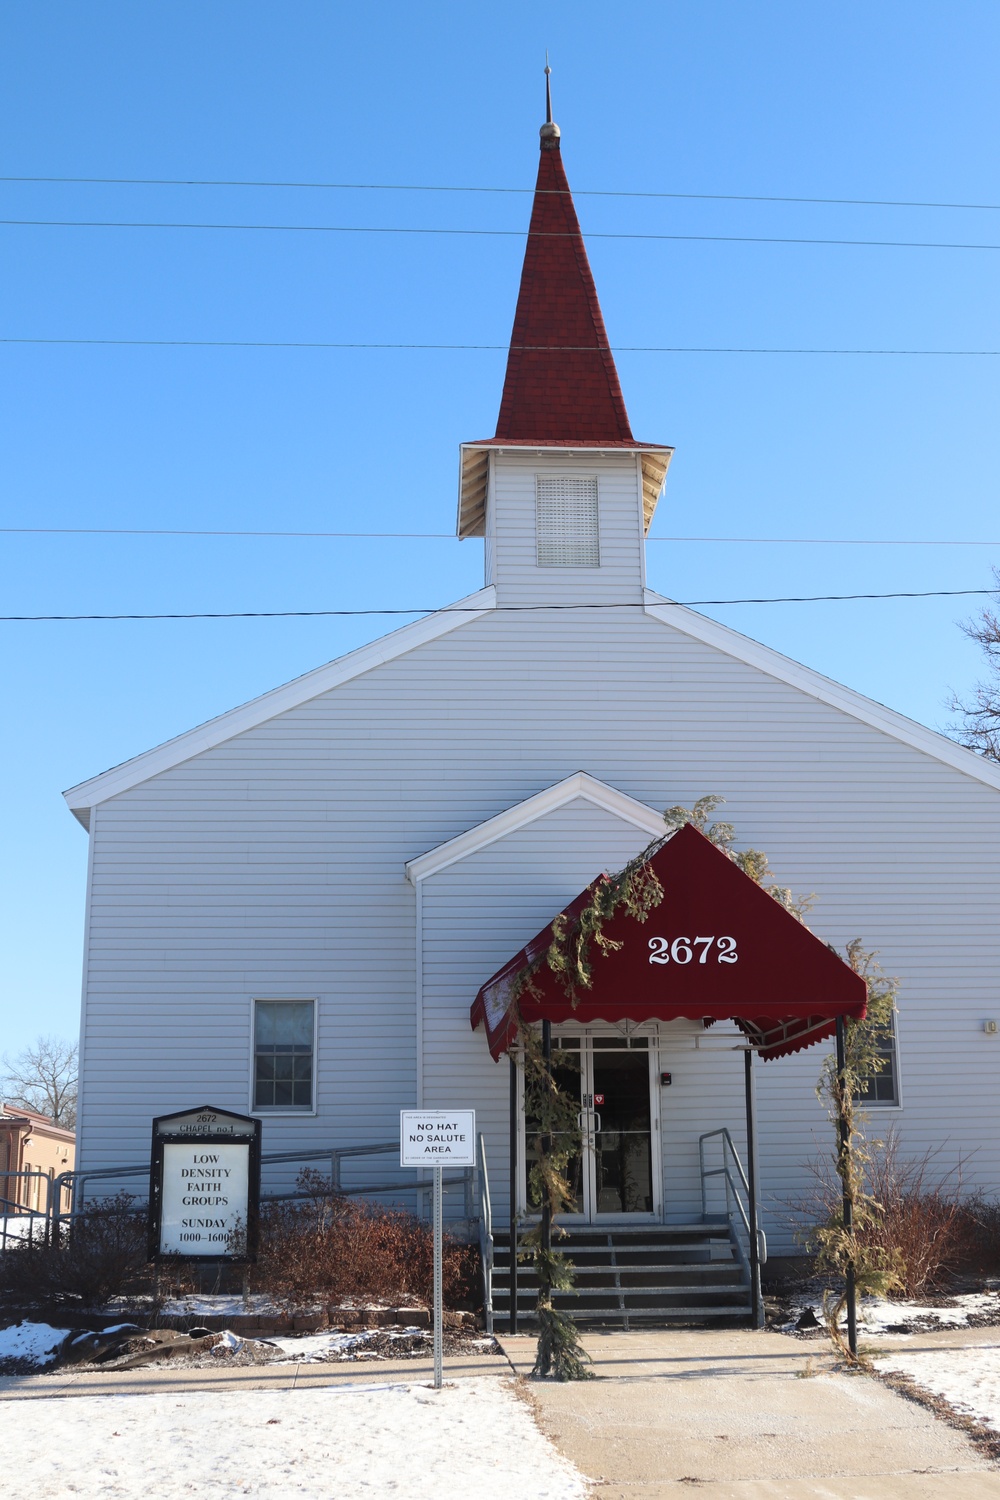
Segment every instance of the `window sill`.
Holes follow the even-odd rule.
[[[253,1116],[261,1119],[276,1118],[307,1118],[316,1117],[318,1113],[317,1109],[295,1108],[257,1108],[251,1107],[249,1112]]]

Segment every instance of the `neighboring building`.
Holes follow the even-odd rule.
[[[673,450],[633,439],[563,168],[556,126],[543,127],[540,171],[496,436],[461,446],[460,536],[485,538],[486,585],[459,605],[397,631],[71,790],[66,800],[90,835],[80,1081],[81,1166],[91,1168],[146,1160],[151,1117],[206,1102],[264,1117],[264,1153],[393,1140],[401,1106],[475,1107],[488,1146],[495,1216],[508,1213],[509,1078],[469,1019],[479,989],[601,871],[618,869],[663,829],[662,809],[718,792],[743,844],[766,850],[781,883],[818,896],[810,926],[839,949],[859,934],[902,981],[897,1041],[872,1102],[881,1130],[896,1127],[908,1152],[939,1151],[940,1166],[965,1157],[965,1183],[994,1196],[1000,1187],[1000,1040],[984,1024],[1000,1013],[1000,768],[910,720],[645,587],[644,541]],[[719,1026],[706,1033],[697,1008],[639,1022],[564,1016],[557,1032],[581,1058],[581,1112],[611,1090],[627,1088],[650,1177],[638,1196],[609,1190],[595,1117],[580,1206],[594,1221],[685,1222],[700,1214],[699,1135],[725,1125],[744,1141],[742,1036]],[[794,1249],[784,1203],[809,1191],[808,1161],[830,1145],[830,1128],[813,1093],[824,1049],[814,1047],[757,1067],[761,1184],[772,1247]],[[775,980],[794,990],[795,970],[774,950]],[[670,937],[671,891],[650,938]],[[522,1138],[517,1198],[525,1205]]]
[[[51,1181],[75,1167],[75,1133],[52,1123],[46,1115],[4,1102],[0,1110],[0,1217],[24,1210],[47,1211],[49,1192],[43,1179]],[[65,1197],[61,1207],[69,1206]]]

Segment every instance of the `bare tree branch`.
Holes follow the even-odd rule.
[[[42,1037],[12,1060],[5,1054],[3,1058],[3,1074],[0,1089],[7,1103],[45,1115],[58,1125],[72,1130],[76,1120],[78,1072],[78,1050],[76,1044],[48,1036]]]
[[[963,700],[956,694],[951,695],[947,707],[960,718],[950,727],[962,744],[990,759],[1000,761],[1000,615],[992,608],[986,607],[978,619],[969,622],[962,627],[966,634],[983,648],[990,676],[975,685],[970,699]],[[994,568],[994,577],[1000,595],[1000,568]]]

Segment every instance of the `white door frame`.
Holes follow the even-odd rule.
[[[657,1029],[644,1027],[635,1027],[631,1033],[646,1036],[649,1072],[651,1164],[653,1209],[650,1213],[597,1213],[592,1206],[592,1186],[594,1178],[592,1137],[584,1132],[584,1213],[563,1216],[562,1222],[585,1223],[597,1225],[613,1223],[659,1223],[663,1221],[663,1175],[659,1072],[659,1039]],[[581,1073],[581,1094],[592,1093],[593,1065],[593,1042],[603,1037],[622,1037],[623,1029],[611,1026],[584,1027],[571,1024],[560,1024],[554,1031],[553,1047],[558,1035],[580,1037],[583,1066]],[[526,1127],[524,1108],[524,1071],[519,1061],[517,1077],[517,1098],[519,1133],[517,1173],[517,1207],[519,1216],[533,1220],[538,1216],[527,1209]]]

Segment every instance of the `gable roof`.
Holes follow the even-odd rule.
[[[449,632],[495,608],[495,590],[489,586],[436,613],[409,624],[243,704],[65,791],[64,796],[72,812],[88,830],[90,808],[289,710]]]
[[[714,620],[647,590],[645,614],[687,635],[717,649],[896,739],[994,788],[1000,789],[1000,764],[988,760],[939,733]]]
[[[495,590],[489,586],[436,613],[393,632],[65,791],[64,798],[82,825],[88,829],[90,808],[222,743],[461,626],[496,611]],[[645,615],[753,667],[991,787],[1000,790],[1000,767],[940,734],[711,619],[651,591],[645,591]]]
[[[405,866],[407,878],[414,884],[429,877],[574,800],[586,800],[653,837],[667,833],[663,814],[585,772],[579,771],[495,816],[409,861]]]

